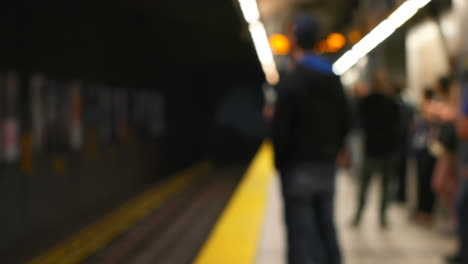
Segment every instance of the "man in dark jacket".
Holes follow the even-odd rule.
[[[398,130],[398,147],[396,161],[396,183],[397,187],[395,200],[399,203],[406,203],[407,199],[407,183],[407,174],[408,158],[410,142],[410,130],[411,130],[414,118],[414,112],[410,104],[404,101],[403,97],[404,87],[402,82],[394,82],[392,85],[394,96],[399,109],[400,115]]]
[[[272,129],[276,165],[281,175],[285,209],[285,215],[288,234],[288,264],[307,264],[311,263],[336,264],[341,263],[341,257],[334,226],[333,205],[336,161],[338,154],[344,145],[345,137],[348,131],[349,123],[346,97],[339,79],[332,71],[331,64],[327,61],[311,52],[318,38],[318,24],[314,18],[306,15],[296,17],[294,24],[294,35],[291,42],[296,46],[294,51],[296,64],[294,69],[289,75],[282,77],[278,90],[278,97]]]
[[[370,182],[373,173],[377,172],[381,174],[382,178],[381,203],[380,214],[380,223],[382,227],[387,227],[386,211],[389,199],[389,184],[392,178],[395,174],[395,159],[398,148],[400,111],[395,99],[391,97],[391,89],[388,83],[386,75],[384,71],[377,71],[374,76],[373,92],[359,102],[359,111],[362,128],[364,133],[365,151],[364,163],[361,170],[360,177],[360,186],[357,212],[353,223],[355,226],[359,225],[364,208],[368,189]]]

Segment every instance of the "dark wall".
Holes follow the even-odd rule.
[[[7,110],[0,113],[0,200],[2,211],[0,222],[0,255],[3,263],[18,263],[61,240],[72,232],[77,230],[154,183],[164,179],[170,170],[165,161],[163,144],[166,138],[164,130],[155,130],[154,127],[163,129],[158,115],[148,107],[136,104],[138,97],[152,98],[158,94],[150,90],[133,90],[87,83],[81,83],[81,104],[74,103],[77,97],[71,95],[71,82],[60,82],[49,77],[49,81],[42,86],[40,95],[34,99],[40,106],[32,108],[29,99],[22,104],[18,97],[5,96],[8,87],[5,81],[6,73],[1,73],[0,78],[0,106],[10,105]],[[81,144],[75,145],[72,141],[72,131],[81,132]],[[7,124],[13,121],[17,123],[17,132],[8,132]],[[18,155],[8,154],[8,147],[13,145],[20,151]],[[21,83],[29,83],[29,78],[19,78]],[[79,121],[80,125],[76,128],[72,121]],[[162,104],[157,99],[152,104]],[[32,140],[38,135],[39,141]],[[11,105],[7,100],[14,101]],[[38,129],[38,123],[43,129]]]
[[[221,66],[231,65],[244,67],[257,64],[255,54],[249,40],[240,37],[245,25],[230,1],[205,0],[201,1],[168,1],[124,0],[120,1],[98,0],[67,0],[63,1],[49,0],[32,0],[12,1],[8,0],[0,2],[0,32],[2,39],[0,46],[1,67],[14,67],[24,72],[41,71],[58,77],[82,79],[131,86],[145,86],[152,87],[159,82],[161,68],[165,68],[167,64],[180,65],[214,65]]]
[[[248,160],[254,153],[263,138],[262,133],[250,134],[241,128],[252,124],[242,121],[251,115],[260,116],[262,106],[261,85],[264,79],[251,43],[241,37],[244,25],[230,1],[157,1],[137,0],[109,1],[47,0],[0,1],[0,93],[5,90],[1,77],[10,70],[18,73],[20,81],[15,117],[19,120],[19,136],[22,140],[33,132],[30,78],[35,73],[42,73],[47,79],[64,85],[56,88],[58,93],[68,92],[67,86],[71,80],[80,80],[86,93],[99,94],[104,90],[124,90],[129,95],[127,106],[128,136],[115,140],[115,129],[109,132],[105,124],[115,128],[114,112],[106,115],[99,114],[103,109],[93,105],[93,100],[102,103],[83,94],[83,139],[86,145],[79,151],[73,151],[56,143],[33,155],[31,172],[23,169],[24,151],[17,161],[7,163],[0,159],[0,201],[3,212],[0,222],[0,248],[1,262],[10,263],[26,258],[55,243],[161,179],[204,158],[231,163]],[[218,122],[216,117],[225,97],[234,89],[248,89],[243,97],[236,97],[238,107],[243,108],[246,100],[251,102],[249,109],[232,118],[240,121],[231,126]],[[151,133],[151,119],[155,116],[162,116],[160,131]],[[133,110],[142,104],[133,97],[147,98],[143,112],[133,117]],[[0,135],[7,118],[0,110]],[[54,128],[47,132],[51,139],[59,132]],[[102,133],[111,133],[111,139],[101,138]],[[266,126],[260,118],[258,126]],[[3,96],[0,104],[6,104]],[[90,111],[100,117],[94,118]]]
[[[243,132],[239,127],[252,125],[245,121],[253,115],[260,116],[263,107],[261,87],[263,78],[256,67],[244,68],[205,66],[185,66],[177,69],[180,78],[168,79],[166,86],[171,88],[166,91],[168,102],[172,102],[168,106],[168,137],[167,141],[170,146],[168,157],[175,157],[171,160],[179,162],[183,160],[189,161],[201,157],[213,159],[229,155],[231,161],[250,159],[252,150],[257,148],[264,135],[249,135]],[[240,110],[244,109],[250,98],[253,106],[245,112],[237,111],[232,118],[238,120],[237,126],[225,126],[217,122],[216,118],[222,106],[224,98],[234,89],[246,89],[250,92],[244,97],[233,98],[236,102],[235,107]],[[260,117],[258,126],[265,127],[264,122]],[[228,154],[238,153],[232,156]]]

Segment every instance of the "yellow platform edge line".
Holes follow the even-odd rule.
[[[271,142],[265,142],[261,147],[259,151],[254,158],[242,180],[202,248],[194,262],[196,264],[249,264],[254,262],[262,229],[265,210],[274,168],[273,163],[273,150]]]
[[[208,162],[200,162],[194,166],[178,173],[161,183],[154,185],[144,192],[123,204],[122,206],[76,233],[61,243],[50,249],[41,255],[27,262],[29,264],[53,264],[57,263],[70,264],[79,263],[96,252],[103,248],[115,238],[129,229],[139,221],[161,206],[167,201],[188,187],[193,180],[198,176],[204,174],[212,168],[212,164]]]

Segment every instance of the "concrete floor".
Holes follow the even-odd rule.
[[[379,183],[374,179],[369,195],[369,201],[360,228],[354,229],[349,225],[354,212],[356,196],[356,185],[348,175],[342,172],[338,175],[336,206],[336,222],[339,232],[339,239],[341,243],[345,264],[443,264],[442,257],[453,252],[457,245],[453,238],[445,237],[441,234],[440,227],[429,228],[416,225],[408,220],[408,208],[391,205],[389,213],[389,221],[390,227],[386,230],[379,229],[378,220],[378,205]],[[278,176],[272,182],[269,201],[266,211],[264,227],[261,237],[256,264],[285,264],[285,232],[283,223],[281,194],[280,193]],[[410,183],[410,187],[415,185]]]

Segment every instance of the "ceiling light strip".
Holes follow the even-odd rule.
[[[239,2],[244,18],[249,25],[249,29],[257,54],[259,60],[261,64],[266,77],[267,82],[272,85],[277,84],[279,80],[279,76],[271,48],[269,43],[267,34],[265,28],[263,24],[260,20],[260,14],[256,0],[239,0]]]
[[[362,39],[352,47],[352,49],[347,52],[333,64],[333,70],[336,75],[341,75],[347,71],[356,64],[359,60],[365,56],[381,43],[395,32],[401,26],[415,15],[419,10],[427,5],[432,0],[407,0],[401,5],[386,19],[378,25]]]

